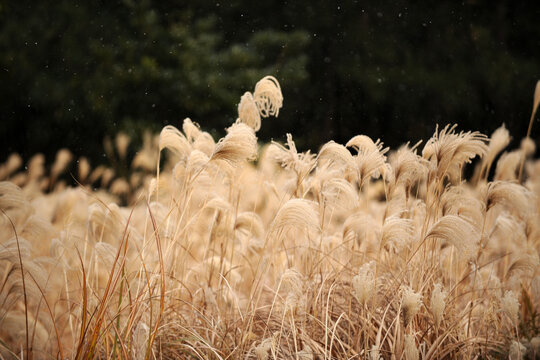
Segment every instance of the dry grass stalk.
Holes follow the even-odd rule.
[[[540,310],[538,195],[540,191],[540,164],[531,159],[535,144],[525,140],[521,148],[496,157],[508,145],[509,133],[502,127],[489,138],[477,132],[457,132],[455,125],[437,129],[419,156],[408,144],[393,153],[365,135],[353,136],[346,146],[330,141],[317,153],[298,151],[290,134],[285,145],[272,143],[259,153],[256,135],[262,117],[277,116],[283,100],[277,79],[266,77],[240,99],[237,121],[218,142],[188,118],[183,121],[182,130],[167,125],[158,137],[145,133],[143,148],[131,159],[128,136],[120,135],[106,143],[108,151],[133,167],[127,177],[105,166],[92,169],[84,158],[79,159],[79,187],[68,188],[61,175],[71,159],[67,152],[58,153],[58,162],[48,171],[42,154],[31,159],[27,170],[21,171],[22,159],[14,154],[0,168],[0,230],[0,355],[4,358],[33,357],[150,359],[167,358],[222,359],[374,359],[517,358],[538,356],[539,345],[532,319]],[[473,157],[485,155],[473,182],[462,178],[463,168]],[[520,161],[524,161],[528,181],[518,184]],[[491,165],[496,167],[495,181],[488,182]]]

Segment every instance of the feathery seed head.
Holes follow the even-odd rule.
[[[434,287],[431,298],[431,308],[434,318],[436,327],[438,327],[443,319],[443,315],[446,304],[445,300],[447,295],[441,288],[442,288],[441,284],[437,283]]]
[[[412,236],[414,231],[411,219],[402,218],[397,215],[393,215],[386,218],[382,230],[381,247],[390,246],[396,248],[400,247],[400,245],[407,244]]]
[[[517,297],[511,289],[505,293],[505,294],[501,299],[501,308],[504,313],[508,316],[511,321],[512,325],[517,326],[519,318],[519,307],[520,305]]]
[[[259,110],[251,93],[247,91],[241,98],[240,102],[238,105],[238,121],[243,123],[249,126],[255,130],[253,131],[259,131],[261,124],[261,119],[260,115]]]
[[[344,179],[340,178],[334,178],[324,182],[322,188],[321,193],[323,197],[325,202],[331,205],[337,205],[345,209],[352,209],[358,206],[359,199],[357,191],[353,187],[349,182]]]
[[[356,163],[353,156],[348,149],[344,146],[333,141],[330,141],[324,145],[319,152],[318,159],[321,164],[325,164],[328,163],[330,168],[337,168],[342,170],[346,174],[354,173],[355,174],[358,172]]]
[[[522,157],[522,151],[516,150],[517,151],[504,152],[499,159],[496,167],[494,179],[496,180],[511,181],[515,181],[517,178],[519,168]]]
[[[515,183],[500,181],[496,181],[488,184],[485,201],[487,210],[498,204],[500,204],[510,210],[512,210],[522,218],[526,219],[532,210],[533,205],[529,200],[533,195],[527,188]]]
[[[192,149],[184,134],[181,133],[178,129],[171,125],[166,125],[162,130],[159,137],[159,151],[161,151],[166,148],[167,148],[177,155],[182,159],[186,159]]]
[[[203,133],[201,132],[199,124],[195,123],[189,118],[185,118],[182,127],[184,133],[187,139],[190,143],[192,143]]]
[[[23,161],[20,155],[16,153],[12,153],[9,157],[5,165],[4,166],[5,171],[2,175],[3,179],[8,177],[18,169],[20,168],[23,162]]]
[[[125,133],[124,132],[120,132],[116,135],[115,140],[115,144],[116,148],[121,159],[125,159],[127,154],[127,150],[130,142],[131,140],[129,136]]]
[[[45,171],[44,165],[45,161],[45,158],[43,154],[36,154],[29,160],[28,165],[28,176],[30,180],[36,180],[40,178],[44,175]]]
[[[526,348],[522,343],[515,340],[513,340],[510,346],[509,355],[509,360],[519,360],[524,359],[525,355],[527,349]]]
[[[365,264],[360,267],[358,274],[354,276],[352,280],[353,294],[359,303],[363,306],[372,297],[375,292],[374,286],[375,282],[374,271],[375,263],[376,262],[372,261]]]
[[[465,163],[469,163],[471,159],[477,156],[483,156],[487,150],[487,143],[488,137],[478,132],[461,132],[457,134],[454,131],[457,125],[451,127],[448,125],[439,132],[437,127],[433,137],[428,140],[422,152],[422,156],[433,163],[436,167],[436,175],[438,179],[442,179],[446,177],[452,178],[457,177]]]
[[[534,141],[530,138],[525,137],[527,138],[523,138],[520,145],[520,149],[523,153],[523,155],[527,157],[532,155],[535,153],[536,149],[536,145]]]
[[[496,156],[508,145],[511,139],[510,135],[504,124],[495,130],[491,136],[488,147],[486,155],[483,160],[483,166],[488,170]]]
[[[390,163],[393,169],[394,177],[394,185],[403,185],[408,190],[417,182],[421,181],[426,177],[428,169],[426,162],[426,160],[416,154],[416,149],[410,149],[408,145],[404,145],[395,153],[390,156]]]
[[[81,157],[78,161],[78,177],[80,181],[84,182],[88,176],[90,172],[91,169],[90,164],[87,158],[85,157]]]
[[[474,259],[479,244],[480,236],[474,226],[468,221],[456,215],[447,215],[444,216],[432,226],[429,232],[427,233],[426,238],[439,238],[446,241],[455,247],[459,252],[459,256],[468,261]]]
[[[271,338],[267,338],[262,341],[254,350],[258,360],[267,360],[269,357],[269,351],[273,349],[275,345],[274,344],[274,339],[273,337]]]
[[[283,168],[294,171],[297,175],[298,180],[304,180],[316,165],[315,155],[310,153],[310,151],[303,153],[298,153],[291,134],[287,134],[287,145],[288,149],[274,141],[267,149],[268,156],[272,158],[282,166]]]
[[[386,180],[386,175],[391,173],[391,167],[386,162],[386,152],[388,152],[389,148],[382,149],[383,143],[378,140],[374,143],[368,136],[362,135],[357,135],[350,140],[346,145],[348,147],[352,147],[359,153],[354,157],[356,164],[361,187],[369,178],[378,178],[382,173]]]
[[[279,83],[275,77],[271,76],[266,76],[256,84],[253,97],[256,104],[262,117],[275,116],[279,116],[279,110],[282,106],[283,102],[283,97]]]
[[[212,155],[209,161],[222,160],[234,166],[235,166],[244,161],[250,161],[255,159],[257,155],[257,139],[255,135],[254,130],[247,125],[242,123],[236,123],[227,129],[227,135],[218,142],[215,147]]]
[[[416,346],[416,344],[415,339],[413,335],[406,334],[405,336],[404,343],[404,347],[405,359],[408,360],[418,360],[419,358],[419,352]]]
[[[307,230],[315,229],[316,231],[320,231],[319,216],[316,203],[312,201],[304,199],[296,199],[296,198],[288,201],[280,208],[274,219],[269,232],[270,234],[291,228],[295,228],[303,230],[309,229]]]
[[[380,351],[379,347],[375,344],[374,343],[370,350],[370,356],[371,360],[381,360],[382,358],[380,355]]]
[[[420,309],[422,297],[422,295],[413,291],[410,287],[406,286],[402,286],[402,314],[405,327],[412,321]]]

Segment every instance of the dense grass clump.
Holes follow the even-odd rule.
[[[133,159],[129,175],[104,167],[92,168],[86,159],[78,159],[77,187],[66,186],[61,175],[73,160],[69,150],[62,150],[48,172],[43,157],[37,154],[21,172],[22,160],[13,154],[0,168],[0,353],[3,358],[136,359],[413,359],[534,358],[539,355],[540,266],[540,162],[532,158],[536,146],[527,136],[519,149],[503,152],[511,138],[503,125],[490,137],[478,132],[458,132],[456,125],[438,129],[425,144],[405,145],[393,151],[364,135],[352,136],[348,144],[326,143],[318,153],[299,153],[290,134],[286,144],[257,145],[256,132],[268,116],[277,116],[283,100],[278,82],[267,76],[240,99],[238,119],[218,142],[188,118],[180,130],[169,125],[156,137],[146,134],[144,146]],[[127,163],[128,137],[122,134],[105,145],[115,164]],[[465,164],[478,158],[472,179],[463,178]]]

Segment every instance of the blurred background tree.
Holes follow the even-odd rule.
[[[292,133],[300,149],[317,149],[330,138],[343,143],[356,134],[366,134],[393,146],[431,136],[436,124],[459,123],[461,129],[474,129],[489,134],[504,121],[516,140],[525,135],[536,81],[540,78],[540,8],[512,1],[416,2],[408,0],[380,1],[298,1],[290,2],[233,0],[221,3],[214,1],[165,1],[137,0],[86,1],[60,0],[54,1],[0,0],[0,69],[2,85],[0,97],[0,120],[1,162],[14,150],[26,157],[43,151],[50,162],[58,148],[67,147],[76,154],[90,156],[96,163],[102,159],[104,137],[122,130],[137,139],[146,128],[158,131],[165,124],[179,125],[187,116],[219,137],[236,117],[236,105],[244,91],[252,91],[256,81],[266,74],[276,75],[282,86],[285,101],[278,119],[265,119],[259,134],[260,141],[283,140],[286,132]],[[540,129],[533,127],[533,136],[538,141]]]

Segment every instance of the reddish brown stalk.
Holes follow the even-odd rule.
[[[63,350],[56,322],[55,317],[49,304],[45,296],[45,293],[31,273],[28,274],[35,284],[40,292],[47,308],[52,321],[57,341],[57,344],[61,359],[64,359]]]
[[[87,359],[93,359],[94,353],[100,334],[100,330],[103,324],[105,314],[110,297],[115,288],[118,281],[121,276],[121,271],[115,272],[116,265],[118,264],[123,247],[123,257],[118,267],[122,268],[126,259],[126,254],[129,237],[128,229],[133,210],[132,210],[125,227],[121,242],[112,266],[111,273],[102,299],[101,299],[97,314],[96,326],[93,331],[89,349]]]
[[[147,201],[147,206],[148,210],[151,220],[154,231],[154,234],[158,251],[160,267],[161,286],[160,293],[160,308],[154,329],[150,338],[145,358],[149,360],[153,343],[157,335],[162,315],[164,311],[165,293],[165,272],[160,238],[156,222],[151,210],[149,203]]]
[[[14,233],[16,240],[19,261],[22,278],[23,292],[24,299],[25,319],[25,335],[26,345],[27,359],[32,359],[32,352],[29,346],[29,339],[28,316],[28,306],[26,289],[24,269],[23,264],[22,257],[20,249],[20,244],[18,235],[14,223],[4,210],[0,209],[6,217],[10,223]]]
[[[76,249],[77,255],[80,262],[82,271],[83,279],[83,300],[82,319],[80,335],[75,360],[79,360],[81,358],[83,349],[86,330],[87,311],[88,303],[87,284],[85,268],[84,263],[78,249]]]
[[[529,139],[531,134],[533,121],[540,102],[540,81],[538,81],[536,87],[533,102],[533,107],[529,123],[527,132],[526,139]],[[525,154],[523,154],[520,165],[518,179],[518,183],[521,183],[522,175],[525,159]]]

